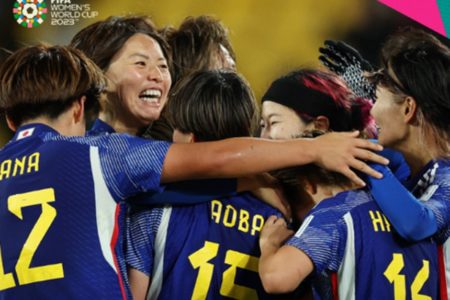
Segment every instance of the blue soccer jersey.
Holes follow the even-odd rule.
[[[0,152],[0,299],[122,299],[127,297],[117,261],[123,253],[117,246],[120,228],[116,222],[121,212],[117,203],[139,192],[160,192],[160,178],[164,159],[170,143],[149,141],[124,135],[112,135],[96,137],[65,137],[43,124],[30,124],[19,129],[14,137]]]
[[[128,201],[134,203],[141,204],[150,202],[156,204],[192,204],[206,202],[215,197],[219,197],[229,195],[235,193],[237,186],[237,179],[209,179],[207,180],[194,180],[172,183],[161,187],[165,191],[161,193],[141,193]],[[87,136],[93,136],[108,135],[116,132],[114,128],[100,119],[96,119],[92,127],[87,134]],[[127,295],[131,296],[128,283],[125,262],[122,255],[118,255],[118,266],[124,280],[124,284]],[[126,232],[125,213],[120,213],[117,219],[117,226],[120,232]],[[123,235],[118,235],[117,239],[116,248],[120,250],[124,248],[124,239]],[[118,208],[122,212],[128,211],[128,204],[124,202],[119,204]]]
[[[278,211],[244,192],[235,196],[192,206],[162,207],[149,210],[138,210],[132,213],[129,233],[127,240],[126,260],[129,265],[151,277],[151,284],[147,299],[219,299],[223,298],[240,299],[270,299],[270,296],[264,293],[258,274],[258,259],[260,255],[258,237],[266,218],[274,214],[279,215]]]
[[[442,278],[441,283],[441,299],[448,299],[450,295],[450,160],[439,160],[431,162],[424,167],[420,174],[408,182],[407,186],[418,199],[427,207],[431,209],[436,219],[438,229],[433,238],[439,245],[440,270],[440,274]]]
[[[299,249],[308,255],[314,264],[313,287],[315,299],[440,299],[439,288],[440,278],[438,273],[439,265],[437,245],[430,240],[414,243],[406,242],[398,236],[369,194],[363,190],[339,193],[336,197],[324,200],[312,210],[297,233],[286,243]]]

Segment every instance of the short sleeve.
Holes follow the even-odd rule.
[[[318,275],[323,273],[326,270],[336,271],[339,267],[343,256],[343,251],[342,247],[345,246],[345,240],[346,234],[345,227],[341,218],[334,217],[333,213],[317,211],[307,217],[300,228],[293,237],[288,240],[286,244],[294,247],[304,252],[313,262],[315,267],[315,271]]]
[[[128,215],[125,248],[125,258],[127,265],[149,276],[152,274],[153,264],[154,243],[161,219],[163,211],[163,208],[157,207],[158,208],[146,209],[135,209]]]

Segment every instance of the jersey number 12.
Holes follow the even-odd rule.
[[[8,210],[18,218],[23,221],[22,208],[30,206],[41,205],[42,211],[23,246],[16,264],[15,269],[19,285],[24,285],[44,281],[62,278],[64,277],[63,264],[61,263],[46,265],[42,266],[30,267],[34,255],[44,237],[57,215],[56,209],[48,203],[55,201],[55,195],[53,187],[10,196],[7,200]],[[12,273],[5,273],[2,256],[2,251],[0,245],[0,291],[15,287],[16,283]]]

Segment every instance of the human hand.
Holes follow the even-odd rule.
[[[384,148],[382,146],[367,140],[357,138],[359,131],[347,133],[342,132],[338,133],[336,132],[328,133],[310,140],[317,145],[312,148],[316,149],[314,162],[323,168],[343,174],[359,186],[366,186],[365,182],[356,174],[354,170],[361,172],[376,178],[381,178],[382,174],[376,171],[367,164],[370,162],[386,165],[390,162],[382,156],[375,153],[374,151],[380,151]]]
[[[401,152],[395,150],[390,148],[385,148],[381,151],[377,153],[389,160],[389,164],[387,165],[397,179],[402,182],[408,178],[410,174],[410,169],[406,161]],[[378,143],[378,141],[374,139],[369,139],[375,143]],[[375,165],[373,166],[370,167],[376,167]]]
[[[288,229],[285,220],[272,215],[267,219],[263,228],[261,232],[259,241],[261,252],[263,252],[266,250],[272,250],[280,248],[285,241],[295,233]]]
[[[364,59],[358,51],[349,45],[341,41],[336,41],[326,40],[324,46],[319,48],[320,55],[319,59],[329,70],[342,77],[354,94],[359,97],[375,100],[376,96],[376,88],[365,76],[365,72],[372,72],[374,68],[372,66],[368,61]]]

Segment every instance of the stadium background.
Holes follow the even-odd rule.
[[[15,0],[0,0],[0,26],[1,30],[0,41],[0,62],[7,56],[6,50],[12,51],[26,45],[31,45],[41,42],[53,44],[67,44],[73,35],[83,27],[96,21],[104,19],[110,15],[141,14],[150,15],[158,26],[177,25],[187,16],[195,16],[203,14],[211,15],[221,20],[230,29],[230,37],[237,56],[237,69],[249,80],[258,100],[273,79],[282,74],[297,67],[307,66],[311,67],[318,66],[318,48],[325,39],[339,39],[344,40],[355,46],[367,58],[373,63],[377,64],[377,53],[387,35],[400,25],[411,25],[422,26],[374,0],[284,0],[280,1],[266,0],[131,0],[124,1],[110,0],[53,0],[53,3],[89,4],[91,11],[98,11],[98,17],[87,19],[82,19],[74,25],[51,26],[51,8],[52,0],[45,0],[49,11],[43,24],[34,28],[25,28],[16,23],[12,11]],[[11,135],[2,116],[0,122],[0,146],[4,145]],[[442,38],[449,45],[448,41]]]

